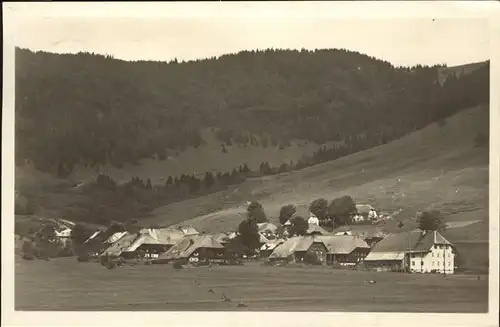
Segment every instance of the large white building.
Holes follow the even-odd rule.
[[[440,273],[453,274],[455,269],[455,253],[453,245],[447,240],[437,231],[413,231],[407,232],[390,234],[374,246],[371,251],[365,259],[366,266],[380,270],[409,270],[416,273]]]

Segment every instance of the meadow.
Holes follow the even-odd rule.
[[[325,267],[279,267],[265,266],[257,262],[247,263],[241,266],[221,266],[175,269],[170,265],[128,265],[109,270],[96,263],[78,263],[75,258],[63,258],[46,261],[25,261],[16,256],[15,301],[15,310],[110,311],[229,311],[239,310],[250,311],[302,311],[385,312],[439,312],[482,313],[488,311],[488,275],[430,275],[342,270]],[[231,301],[223,301],[220,296],[224,293]]]

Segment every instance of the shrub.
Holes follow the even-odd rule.
[[[286,223],[296,212],[296,208],[295,205],[291,204],[287,204],[289,205],[284,205],[280,210],[279,216],[279,220],[282,225]]]
[[[253,220],[254,220],[258,223],[268,222],[268,219],[261,204],[258,202],[251,202],[247,209],[247,213],[248,219]]]
[[[443,220],[443,218],[441,214],[438,210],[430,210],[432,211],[427,211],[422,213],[418,218],[417,221],[419,228],[420,229],[424,231],[441,231],[445,229],[446,229],[446,225]]]
[[[336,226],[348,225],[352,223],[352,216],[356,211],[356,207],[355,203],[351,197],[346,195],[340,198],[334,199],[328,208],[328,216],[333,219]]]
[[[311,213],[313,213],[319,220],[323,220],[327,217],[328,211],[328,201],[322,197],[311,202],[309,209]]]
[[[290,220],[291,225],[289,229],[290,236],[291,235],[297,235],[302,236],[300,235],[305,235],[309,226],[308,222],[302,217],[298,216],[294,217]]]

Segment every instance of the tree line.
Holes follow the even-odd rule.
[[[328,230],[332,230],[341,226],[354,224],[353,217],[357,212],[356,203],[350,195],[345,195],[334,199],[330,202],[324,198],[319,198],[311,202],[308,210],[320,220],[320,225]],[[230,241],[228,247],[237,251],[253,254],[260,245],[260,236],[257,224],[269,221],[267,216],[262,206],[259,202],[251,202],[247,209],[247,217],[241,221],[238,227],[238,236]],[[286,234],[289,237],[306,235],[309,227],[308,218],[296,215],[297,211],[295,204],[287,204],[281,207],[279,214],[279,221],[280,225],[275,236],[281,238]],[[420,230],[425,231],[444,231],[447,227],[442,215],[439,210],[429,210],[417,215],[417,225]],[[404,223],[400,220],[397,225],[400,229],[404,227]]]
[[[384,61],[345,49],[302,51],[271,49],[260,51],[245,51],[220,57],[183,63],[142,61],[128,62],[92,53],[58,54],[31,51],[17,48],[16,53],[16,163],[32,162],[38,169],[64,177],[70,175],[77,163],[97,168],[108,163],[120,168],[125,164],[153,157],[164,160],[168,150],[181,151],[187,147],[200,147],[204,142],[200,134],[201,128],[212,128],[221,144],[221,152],[228,152],[232,146],[252,146],[286,148],[293,140],[302,139],[321,144],[336,140],[354,148],[370,147],[399,137],[476,104],[489,100],[489,63],[472,73],[458,78],[450,76],[442,87],[437,81],[438,66],[395,67]]]

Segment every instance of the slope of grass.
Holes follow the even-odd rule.
[[[221,149],[221,142],[215,139],[215,134],[208,128],[201,134],[204,142],[199,148],[190,147],[182,151],[168,151],[166,160],[160,160],[156,158],[142,159],[136,165],[126,164],[121,170],[109,164],[102,167],[99,171],[115,179],[119,183],[129,182],[135,175],[145,180],[149,177],[153,184],[163,185],[170,176],[177,177],[183,174],[192,174],[203,177],[206,172],[229,172],[243,164],[247,164],[250,169],[257,170],[263,161],[267,161],[272,166],[278,166],[283,163],[289,164],[291,160],[295,162],[305,155],[309,156],[319,149],[320,145],[302,140],[291,141],[291,146],[283,149],[270,145],[266,148],[249,146],[245,147],[236,145],[226,146],[227,153],[223,153]],[[92,169],[78,165],[68,179],[77,182],[88,181],[95,178],[96,172]]]
[[[399,218],[407,222],[408,227],[412,226],[414,213],[428,209],[437,209],[442,211],[447,221],[466,219],[473,214],[475,220],[483,220],[485,228],[475,235],[468,235],[467,231],[455,236],[461,239],[487,239],[488,213],[488,147],[475,147],[474,139],[478,132],[487,132],[489,127],[489,111],[487,107],[477,107],[458,114],[446,120],[444,126],[434,124],[393,142],[333,161],[291,173],[248,180],[244,183],[225,191],[159,208],[144,222],[162,225],[189,224],[206,231],[220,231],[236,228],[245,210],[244,201],[260,200],[269,217],[276,222],[280,206],[289,203],[306,205],[315,198],[324,197],[329,200],[345,194],[351,195],[356,202],[369,203],[384,211],[404,210]],[[387,230],[395,230],[396,221],[386,223]]]
[[[417,312],[486,312],[488,300],[488,283],[486,275],[477,280],[476,276],[458,275],[444,277],[440,275],[424,275],[335,270],[322,267],[273,267],[250,264],[243,266],[215,266],[211,269],[199,268],[176,270],[170,265],[124,266],[113,270],[109,270],[97,264],[78,262],[73,258],[52,260],[48,262],[39,260],[30,262],[20,260],[16,261],[15,310],[61,310],[66,311],[107,310],[140,311],[159,310],[220,311],[247,310],[256,311],[336,311]],[[221,301],[222,292],[230,298],[232,302]],[[248,306],[243,308],[236,307],[241,301]],[[377,284],[367,284],[367,280],[375,280]],[[436,294],[445,294],[445,300],[440,296]]]

